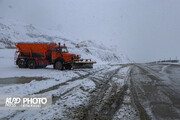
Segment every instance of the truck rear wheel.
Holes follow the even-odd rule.
[[[57,61],[54,66],[55,69],[59,70],[63,70],[63,65],[61,61]]]
[[[28,60],[28,68],[33,69],[37,68],[36,67],[36,63],[35,60]]]
[[[18,60],[17,64],[18,62],[18,67],[21,68],[26,68],[26,61],[23,59],[22,59]]]

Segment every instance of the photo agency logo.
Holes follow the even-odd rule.
[[[21,98],[19,97],[7,97],[6,99],[5,106],[8,107],[14,107],[18,106],[21,102]]]
[[[8,95],[2,96],[1,94],[0,99],[0,109],[16,109],[20,110],[31,109],[45,109],[51,106],[52,102],[52,96],[50,95],[36,95],[20,96],[12,96],[10,95],[6,96]]]

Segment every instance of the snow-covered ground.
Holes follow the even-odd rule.
[[[179,98],[180,90],[180,84],[179,80],[180,68],[180,64],[168,64],[170,63],[162,64],[155,63],[141,64],[122,64],[125,63],[129,63],[130,61],[124,54],[116,51],[116,49],[111,46],[106,46],[91,40],[83,41],[70,37],[66,37],[66,35],[56,31],[47,30],[17,21],[4,19],[0,18],[0,91],[0,95],[34,95],[38,94],[43,95],[52,95],[52,104],[48,109],[38,110],[0,110],[0,119],[10,119],[14,120],[21,119],[26,120],[43,119],[61,119],[65,120],[94,119],[107,120],[111,119],[115,120],[154,119],[180,119],[180,108],[179,110],[180,103],[180,96]],[[58,70],[54,70],[52,66],[48,66],[47,68],[39,69],[26,69],[28,68],[20,69],[14,63],[14,56],[15,50],[13,44],[16,42],[57,42],[66,43],[70,52],[81,55],[84,58],[90,58],[93,60],[97,61],[93,69],[77,69],[60,71]]]
[[[117,90],[118,93],[124,94],[126,90],[124,87],[126,83],[126,78],[129,68],[130,67],[119,65],[112,65],[115,63],[121,64],[130,62],[127,56],[122,53],[118,52],[115,47],[110,46],[106,46],[101,43],[90,40],[86,40],[86,41],[75,39],[57,31],[49,30],[37,27],[31,24],[24,23],[20,21],[11,20],[0,18],[0,95],[21,95],[44,94],[53,95],[53,103],[50,108],[43,110],[27,110],[23,111],[15,110],[0,110],[0,119],[15,119],[13,120],[22,119],[82,119],[86,117],[91,116],[87,111],[86,107],[90,107],[90,111],[94,109],[91,105],[93,103],[99,102],[99,100],[106,100],[100,104],[102,105],[107,103],[105,102],[110,100],[111,93],[115,94]],[[79,54],[83,58],[90,58],[98,62],[95,64],[93,69],[84,69],[66,70],[62,71],[54,70],[52,66],[47,66],[47,68],[41,69],[21,69],[15,65],[14,56],[16,50],[14,44],[14,43],[18,42],[57,42],[65,43],[71,53]],[[116,105],[119,106],[118,97],[114,99],[114,104],[118,104]],[[97,100],[93,98],[98,95],[100,95]],[[113,112],[110,116],[104,116],[108,118],[114,114]],[[117,86],[115,89],[113,85]]]
[[[81,112],[87,113],[86,112],[83,107],[89,106],[91,101],[97,94],[105,92],[106,93],[104,99],[105,101],[109,101],[109,95],[111,95],[111,92],[115,92],[114,90],[121,92],[121,90],[126,83],[126,77],[129,67],[117,65],[112,66],[107,64],[95,64],[93,69],[66,70],[62,71],[55,70],[50,66],[46,68],[42,69],[26,69],[28,68],[22,69],[18,68],[14,63],[14,55],[15,49],[0,49],[0,90],[0,95],[21,95],[44,94],[53,95],[53,103],[50,108],[43,110],[27,110],[23,111],[15,110],[0,110],[0,118],[3,119],[36,119],[80,119],[84,117]],[[17,81],[19,77],[25,80],[22,82],[14,82],[12,83],[8,81],[12,81],[16,79]],[[101,84],[106,88],[105,91],[101,91]],[[1,83],[5,78],[8,84]],[[118,85],[116,89],[113,88],[115,84]],[[38,80],[39,76],[42,79]],[[31,80],[27,79],[31,77]],[[96,102],[96,100],[93,101]]]
[[[15,49],[0,49],[0,95],[30,95],[34,94],[49,95],[53,95],[52,104],[48,109],[38,110],[0,110],[0,119],[10,119],[14,120],[21,119],[61,119],[65,120],[82,119],[111,119],[115,120],[154,119],[179,119],[179,105],[180,81],[179,83],[180,66],[173,64],[104,64],[95,64],[93,69],[80,69],[59,71],[52,68],[52,66],[42,69],[21,69],[14,65],[14,61],[13,57]]]
[[[47,68],[43,69],[19,69],[17,65],[14,64],[14,54],[15,50],[13,49],[0,49],[0,67],[1,65],[0,72],[0,79],[11,78],[13,79],[14,77],[18,78],[23,77],[34,77],[30,83],[21,85],[17,85],[1,87],[0,94],[31,94],[39,91],[42,89],[44,89],[59,83],[66,82],[67,80],[75,78],[79,76],[80,75],[75,72],[79,70],[69,71],[68,70],[62,71],[54,70],[52,66],[48,66]],[[100,69],[103,65],[94,65],[94,69],[90,70],[92,71]],[[41,77],[47,80],[41,80],[41,85],[39,85],[39,81],[36,81],[36,77]],[[86,69],[83,69],[82,72],[83,76],[84,75],[88,74],[85,72],[84,74],[83,70],[86,71]],[[6,87],[7,89],[5,90],[4,88]],[[25,78],[24,82],[26,80]]]

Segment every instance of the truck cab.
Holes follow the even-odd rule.
[[[79,59],[79,55],[76,55],[68,52],[68,50],[65,44],[63,45],[65,46],[60,46],[60,45],[53,48],[52,55],[52,63],[54,64],[54,68],[56,69],[60,69],[58,68],[56,68],[56,62],[58,61],[62,62],[58,64],[63,64],[63,66],[67,69],[71,69],[73,60],[75,59]],[[59,66],[60,68],[60,65]]]

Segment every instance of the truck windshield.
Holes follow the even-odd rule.
[[[68,51],[66,47],[62,47],[62,52],[64,53],[68,53]]]

